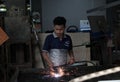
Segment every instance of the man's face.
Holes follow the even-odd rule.
[[[62,37],[64,33],[65,27],[64,25],[55,25],[54,27],[54,31],[58,37]]]

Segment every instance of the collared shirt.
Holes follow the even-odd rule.
[[[53,62],[55,67],[56,66],[62,65],[67,63],[67,54],[68,50],[72,50],[72,41],[70,36],[66,34],[64,34],[64,36],[61,41],[59,37],[57,37],[57,36],[53,31],[53,33],[47,36],[45,40],[45,42],[43,46],[43,51],[47,51],[48,52],[52,62]]]

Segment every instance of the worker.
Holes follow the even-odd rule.
[[[54,29],[53,33],[49,34],[46,38],[43,46],[42,54],[50,69],[53,70],[53,67],[65,65],[69,63],[69,64],[73,64],[75,61],[75,60],[72,48],[72,41],[70,36],[64,33],[66,25],[66,20],[65,18],[61,16],[56,16],[58,17],[55,17],[53,21]],[[67,63],[67,54],[69,54],[69,60]]]

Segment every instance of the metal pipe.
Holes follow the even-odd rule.
[[[33,25],[33,29],[34,35],[36,39],[38,48],[39,48],[39,50],[43,64],[44,69],[46,66],[44,59],[42,55],[42,53],[41,46],[39,42],[40,42],[37,31],[36,31],[34,23],[32,23]]]

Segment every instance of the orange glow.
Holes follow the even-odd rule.
[[[58,70],[58,74],[59,72],[60,76],[63,76],[65,74],[62,68],[59,67]]]
[[[57,68],[57,73],[56,73],[52,71],[50,73],[51,76],[54,77],[61,77],[65,74],[63,69],[60,67]]]
[[[53,78],[55,76],[55,72],[51,71],[50,74]]]

